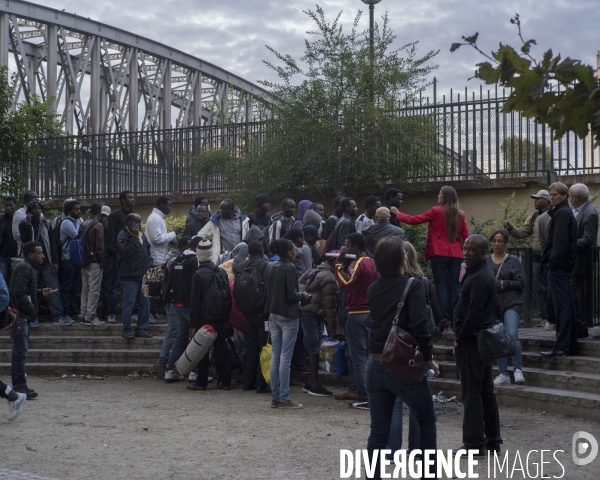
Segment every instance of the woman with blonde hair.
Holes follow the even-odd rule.
[[[438,205],[417,216],[411,216],[400,212],[394,206],[390,209],[398,221],[413,225],[429,223],[426,246],[424,256],[430,263],[434,279],[436,295],[439,303],[443,318],[451,319],[453,304],[460,294],[461,285],[459,280],[461,264],[463,259],[463,244],[469,235],[465,213],[461,210],[455,189],[450,186],[443,186],[438,195]]]

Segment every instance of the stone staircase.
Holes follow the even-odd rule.
[[[509,360],[509,373],[513,384],[494,388],[499,402],[500,406],[527,408],[534,410],[581,417],[600,422],[600,335],[596,328],[589,331],[593,334],[587,339],[581,339],[579,343],[580,355],[571,357],[542,357],[538,352],[551,349],[554,343],[555,332],[549,332],[539,328],[531,328],[519,330],[522,347],[523,373],[526,380],[524,384],[516,385],[512,376],[512,368]],[[460,398],[460,383],[452,354],[453,344],[453,334],[448,332],[434,348],[434,357],[440,366],[440,377],[429,380],[434,394],[443,391],[445,396],[456,395]],[[494,365],[494,377],[500,373]]]
[[[121,337],[122,323],[106,324],[102,326],[87,326],[76,324],[69,326],[56,325],[42,322],[39,327],[30,329],[30,339],[27,363],[27,374],[34,375],[90,374],[95,375],[126,375],[133,372],[147,372],[156,362],[167,329],[166,325],[150,325],[147,330],[155,335],[152,339],[141,338],[126,340]],[[0,374],[4,377],[10,376],[12,347],[12,342],[7,332],[0,332]]]

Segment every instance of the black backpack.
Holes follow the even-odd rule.
[[[209,271],[213,276],[211,284],[208,290],[204,292],[202,301],[203,307],[203,311],[210,314],[221,319],[228,319],[229,317],[232,305],[231,294],[227,280],[221,274],[217,266],[214,271],[209,269],[206,267],[200,267]]]
[[[262,312],[266,299],[266,295],[264,283],[260,270],[255,266],[250,265],[236,275],[233,292],[237,308],[244,314],[252,314]]]

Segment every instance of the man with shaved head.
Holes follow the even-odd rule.
[[[376,245],[381,239],[387,236],[398,236],[404,241],[408,241],[408,238],[405,232],[402,228],[395,226],[390,223],[390,219],[391,215],[390,210],[386,207],[381,207],[376,210],[374,218],[374,224],[366,227],[362,230],[362,234],[367,241],[367,247],[370,253],[374,255]]]
[[[460,296],[454,308],[454,321],[455,343],[454,354],[461,383],[461,394],[464,407],[463,432],[463,446],[456,450],[477,450],[475,457],[484,457],[486,450],[499,452],[501,443],[499,413],[493,383],[492,364],[484,364],[480,359],[477,340],[477,332],[494,324],[498,318],[496,310],[496,284],[494,275],[484,259],[490,245],[485,237],[476,234],[468,237],[464,244],[463,250],[466,272],[463,278]]]

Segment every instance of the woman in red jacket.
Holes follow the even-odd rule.
[[[454,302],[460,294],[461,285],[459,280],[461,264],[463,259],[463,244],[469,235],[465,213],[460,209],[456,191],[452,186],[443,186],[438,195],[438,206],[432,208],[421,215],[411,216],[398,211],[395,207],[390,209],[398,221],[413,225],[425,223],[429,223],[426,247],[424,257],[429,260],[434,279],[436,295],[438,299],[443,318],[451,320]]]

